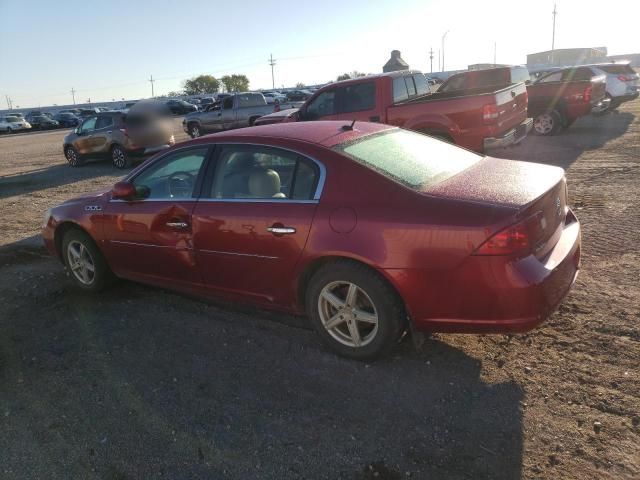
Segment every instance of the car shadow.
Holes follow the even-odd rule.
[[[2,321],[4,357],[9,359],[0,373],[7,411],[18,408],[21,414],[7,417],[7,443],[26,426],[12,423],[27,418],[29,436],[40,440],[27,446],[29,458],[36,458],[52,473],[58,470],[69,476],[89,469],[108,478],[236,478],[241,479],[324,478],[331,479],[472,478],[512,479],[521,477],[523,447],[522,388],[513,381],[490,385],[481,379],[482,361],[440,340],[430,338],[418,352],[408,340],[398,346],[392,356],[370,364],[342,359],[321,346],[315,334],[298,319],[247,309],[226,308],[124,281],[100,296],[77,292],[57,269],[49,265],[47,280],[34,290],[28,308],[10,298],[8,316]],[[17,371],[23,380],[18,384],[6,380]]]
[[[0,176],[0,199],[57,187],[96,177],[113,177],[114,181],[127,174],[129,170],[117,170],[107,161],[97,159],[88,159],[86,164],[79,168],[71,168],[65,163],[17,174]]]
[[[603,116],[596,116],[590,115],[581,117],[572,125],[555,136],[537,136],[532,131],[521,144],[514,147],[492,151],[489,155],[494,157],[536,162],[557,166],[567,169],[574,163],[583,152],[601,148],[607,143],[625,134],[635,119],[635,115],[628,111],[615,111]]]

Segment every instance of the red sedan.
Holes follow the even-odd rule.
[[[356,358],[373,358],[392,346],[410,325],[417,330],[444,332],[515,332],[533,328],[551,314],[576,280],[580,258],[580,224],[568,206],[564,172],[561,168],[481,156],[427,136],[380,124],[327,121],[270,125],[230,131],[185,142],[150,159],[109,190],[69,200],[47,212],[42,236],[49,251],[64,262],[78,287],[98,292],[116,276],[199,295],[218,297],[309,316],[320,336],[339,353]]]

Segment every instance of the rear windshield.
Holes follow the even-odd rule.
[[[376,171],[389,178],[415,190],[420,190],[443,181],[461,172],[480,160],[481,156],[450,144],[421,134],[399,129],[393,129],[380,134],[364,137],[354,142],[338,145],[335,149],[342,152],[356,161]]]
[[[621,64],[619,65],[612,65],[598,66],[598,68],[610,74],[634,74],[635,72],[632,67],[628,64]]]

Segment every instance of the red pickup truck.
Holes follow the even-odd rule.
[[[540,77],[527,87],[529,98],[528,113],[534,120],[534,130],[537,135],[552,135],[558,133],[562,128],[570,126],[575,120],[581,116],[589,114],[595,106],[605,101],[606,87],[606,75],[594,76],[590,68],[579,67],[557,70]]]
[[[432,135],[478,152],[483,152],[491,148],[512,145],[522,140],[531,128],[532,122],[527,116],[527,95],[525,83],[518,83],[499,87],[491,86],[453,92],[431,92],[425,76],[420,71],[402,71],[374,75],[333,83],[317,91],[300,109],[274,113],[257,119],[255,125],[283,122],[314,120],[353,120],[385,123]]]

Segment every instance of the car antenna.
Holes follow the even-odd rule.
[[[349,131],[353,130],[354,125],[356,121],[356,119],[354,119],[350,125],[345,125],[340,128],[344,131]]]

